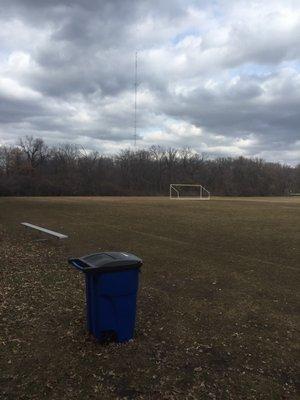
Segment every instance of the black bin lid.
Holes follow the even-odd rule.
[[[124,252],[105,252],[103,253],[96,253],[84,256],[78,259],[72,258],[68,260],[70,264],[84,272],[99,272],[120,271],[124,270],[140,268],[143,263],[141,259],[134,255],[130,253]]]

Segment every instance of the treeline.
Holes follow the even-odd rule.
[[[87,151],[74,145],[64,144],[54,147],[48,147],[41,138],[25,137],[16,145],[11,147],[5,146],[0,146],[0,196],[71,195],[168,195],[169,183],[200,183],[215,195],[248,196],[283,195],[300,191],[300,164],[295,168],[277,163],[272,163],[259,159],[249,159],[245,157],[208,159],[187,149],[164,148],[157,146],[153,146],[148,149],[128,149],[120,151],[117,155],[109,156]]]

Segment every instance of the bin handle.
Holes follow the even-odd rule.
[[[91,272],[96,271],[100,268],[98,267],[92,266],[80,259],[74,258],[69,258],[68,260],[69,264],[70,264],[82,272]]]
[[[84,266],[81,260],[74,258],[69,258],[68,260],[69,264],[71,264],[73,266],[77,269],[83,272],[83,271],[87,270],[86,266]]]

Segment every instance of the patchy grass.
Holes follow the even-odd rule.
[[[170,201],[164,198],[1,198],[0,202],[1,310],[0,342],[1,350],[1,399],[215,399],[297,399],[297,337],[299,275],[300,199],[221,199],[202,202],[188,201]],[[138,303],[138,315],[135,340],[126,344],[101,345],[88,336],[85,329],[84,277],[67,266],[66,258],[104,250],[123,250],[135,253],[144,260]],[[18,224],[23,220],[71,235],[69,240],[37,242],[38,233],[26,230]]]

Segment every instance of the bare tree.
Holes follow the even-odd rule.
[[[19,143],[18,143],[20,147],[25,154],[26,155],[28,164],[31,169],[35,169],[38,165],[42,163],[47,153],[47,147],[44,142],[43,139],[39,138],[35,138],[32,136],[27,136],[24,138],[19,139]]]
[[[72,144],[63,144],[56,147],[47,148],[42,139],[29,136],[19,140],[18,146],[0,146],[0,195],[157,195],[168,194],[169,183],[199,183],[207,187],[213,194],[222,195],[282,195],[300,191],[300,165],[294,168],[289,166],[257,159],[250,159],[242,157],[209,159],[187,148],[183,149],[165,148],[158,146],[153,146],[148,149],[124,149],[116,156],[105,156],[95,152],[90,152]]]

